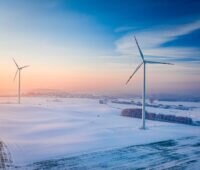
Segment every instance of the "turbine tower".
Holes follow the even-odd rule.
[[[20,104],[21,92],[21,70],[27,67],[29,67],[29,65],[24,66],[20,67],[19,66],[13,57],[13,60],[17,68],[17,70],[15,74],[14,79],[15,80],[18,73],[19,73],[18,86],[18,104]]]
[[[135,41],[141,57],[142,59],[142,61],[135,70],[129,78],[126,83],[126,85],[128,84],[131,79],[143,64],[143,98],[142,113],[142,125],[141,129],[145,129],[145,113],[146,97],[146,64],[161,64],[174,65],[170,63],[160,62],[158,62],[145,60],[144,56],[141,49],[135,36],[134,37]]]

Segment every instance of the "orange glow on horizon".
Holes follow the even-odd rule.
[[[107,68],[100,68],[76,67],[67,69],[62,67],[58,68],[54,70],[46,67],[42,69],[36,68],[33,66],[22,71],[22,81],[21,79],[22,87],[22,93],[26,93],[31,91],[35,89],[53,89],[64,90],[67,92],[83,92],[92,93],[97,92],[101,93],[118,92],[125,92],[141,94],[142,90],[142,78],[143,74],[142,69],[139,71],[127,86],[124,85],[126,81],[130,75],[132,70],[128,69],[124,69],[120,70],[116,69],[110,70]],[[168,74],[168,69],[164,69],[163,73],[161,74],[155,70],[148,68],[147,79],[147,93],[153,93],[171,91],[176,91],[177,87],[173,85],[175,81],[180,87],[188,86],[184,83],[185,79],[184,75],[173,74]],[[13,94],[17,93],[18,78],[14,83],[13,80],[14,74],[16,70],[14,66],[12,65],[10,70],[4,67],[0,74],[1,80],[0,95]],[[187,82],[190,78],[192,81],[192,77],[187,78]]]

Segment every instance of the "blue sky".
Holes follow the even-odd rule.
[[[164,0],[160,1],[144,0],[60,0],[17,0],[0,0],[0,29],[1,33],[0,38],[0,56],[5,63],[10,60],[10,56],[15,56],[19,62],[31,63],[36,68],[50,77],[50,69],[55,66],[55,74],[62,74],[63,78],[68,76],[64,72],[77,73],[80,71],[90,75],[83,78],[94,78],[96,73],[98,78],[103,80],[103,73],[108,73],[109,76],[105,76],[105,80],[109,79],[113,76],[114,87],[115,91],[130,93],[130,91],[141,91],[140,89],[130,86],[125,89],[122,85],[140,61],[136,47],[132,38],[135,34],[138,39],[146,58],[155,60],[172,62],[178,65],[174,68],[169,68],[163,69],[161,65],[154,68],[150,68],[150,73],[157,75],[158,82],[161,86],[167,82],[159,78],[164,74],[169,82],[179,84],[181,93],[191,90],[194,93],[199,90],[198,84],[200,83],[199,73],[200,55],[200,1],[178,0],[174,1]],[[165,85],[161,88],[157,86],[159,92],[176,91],[175,87]],[[48,88],[55,88],[66,89],[70,88],[59,81],[53,86]],[[153,77],[149,84],[150,91],[156,91],[153,86]],[[84,91],[99,91],[94,87],[87,88],[86,85]],[[37,77],[35,73],[30,70],[27,74]],[[26,90],[38,88],[40,86],[32,86]],[[5,86],[9,84],[9,80],[5,79]],[[105,91],[106,86],[102,86],[101,91]],[[132,81],[136,81],[141,82],[140,78]],[[41,86],[46,89],[46,84]],[[6,68],[1,72],[7,72]],[[25,80],[29,76],[25,74]],[[174,74],[171,79],[169,75]],[[53,79],[49,82],[56,82]],[[141,78],[142,73],[138,73]],[[13,85],[8,87],[12,89]]]

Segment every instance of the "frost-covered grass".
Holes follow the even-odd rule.
[[[76,155],[103,150],[107,150],[129,146],[173,139],[177,139],[181,137],[194,136],[200,136],[200,128],[192,126],[185,125],[151,121],[147,121],[148,130],[140,130],[141,120],[137,119],[120,116],[121,109],[118,108],[122,106],[113,104],[103,105],[96,99],[61,98],[27,98],[29,97],[21,99],[23,104],[19,105],[14,103],[16,99],[12,98],[0,98],[0,139],[6,143],[11,153],[15,165],[28,164],[39,161]]]

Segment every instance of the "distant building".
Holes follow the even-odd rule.
[[[105,99],[101,99],[99,100],[99,104],[107,104],[108,101],[105,97]]]

